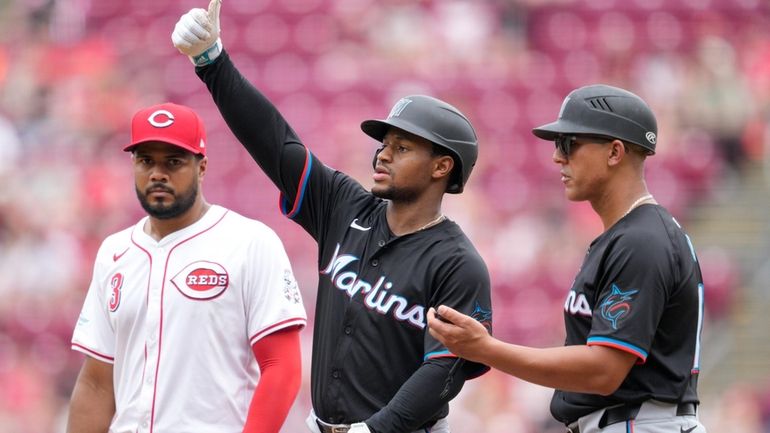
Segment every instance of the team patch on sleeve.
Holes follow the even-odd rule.
[[[471,318],[472,317],[483,325],[487,330],[492,335],[492,310],[482,308],[478,301],[476,301],[474,310],[471,314]]]
[[[612,284],[611,293],[604,297],[601,301],[599,307],[600,307],[601,317],[609,322],[614,330],[618,330],[618,323],[628,316],[632,309],[634,296],[639,290],[634,290],[622,291],[616,284]]]
[[[295,304],[299,304],[301,301],[301,295],[295,277],[290,269],[285,269],[283,277],[284,282],[283,293],[286,299]]]

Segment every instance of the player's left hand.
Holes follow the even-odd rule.
[[[479,355],[483,353],[483,346],[488,343],[491,337],[487,329],[478,321],[449,307],[443,305],[438,307],[438,312],[442,318],[438,318],[436,309],[432,308],[428,309],[428,329],[431,335],[442,343],[453,353],[462,358],[473,361],[480,361]]]
[[[371,432],[367,425],[363,422],[361,422],[357,423],[351,424],[350,428],[347,433],[371,433]]]

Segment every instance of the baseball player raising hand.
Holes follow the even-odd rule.
[[[150,433],[278,433],[299,388],[301,377],[299,331],[306,324],[306,317],[299,291],[281,241],[269,227],[227,209],[207,203],[200,190],[207,168],[205,127],[197,114],[187,107],[168,103],[148,107],[137,112],[131,122],[131,142],[123,149],[131,154],[137,198],[148,215],[135,225],[105,238],[97,254],[92,280],[72,339],[72,348],[87,355],[72,396],[67,429],[68,433],[115,432]]]
[[[441,212],[444,193],[461,193],[475,164],[478,150],[476,134],[468,119],[457,109],[443,101],[424,95],[410,95],[398,100],[386,119],[363,121],[361,129],[380,144],[373,157],[373,185],[370,191],[347,175],[324,165],[301,141],[274,105],[238,72],[219,38],[219,2],[214,0],[207,11],[195,9],[182,16],[172,34],[173,44],[197,66],[196,72],[206,84],[227,124],[281,193],[281,211],[307,231],[318,243],[319,275],[311,377],[313,411],[308,418],[308,426],[313,432],[366,433],[448,432],[448,402],[459,393],[464,381],[488,370],[483,364],[461,361],[426,331],[426,310],[443,303],[474,317],[491,328],[490,288],[487,267],[460,227]]]

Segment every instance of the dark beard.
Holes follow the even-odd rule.
[[[391,186],[383,191],[376,191],[372,190],[372,194],[379,198],[385,199],[397,203],[413,203],[419,198],[419,192],[413,189],[398,188]]]
[[[168,207],[160,204],[153,204],[148,201],[146,194],[142,194],[138,188],[135,188],[138,199],[143,209],[152,217],[163,220],[175,218],[187,212],[195,203],[198,193],[198,185],[195,181],[189,190],[180,195],[174,194],[175,199]]]

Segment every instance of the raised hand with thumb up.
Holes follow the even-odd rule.
[[[183,54],[188,55],[195,66],[202,66],[212,62],[220,55],[222,48],[220,33],[219,17],[221,5],[221,0],[211,0],[207,10],[200,8],[195,8],[181,16],[175,26],[171,36],[174,46]]]

